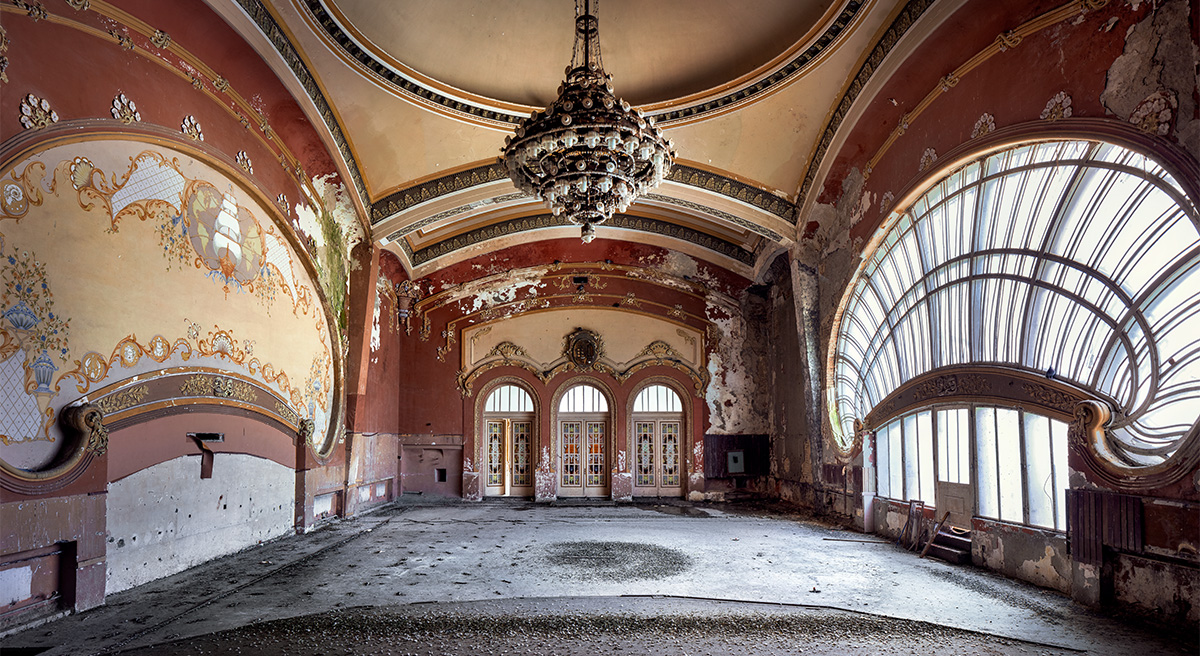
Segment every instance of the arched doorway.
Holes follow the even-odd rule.
[[[535,423],[534,404],[528,392],[516,385],[509,384],[496,387],[487,398],[483,415],[484,471],[484,496],[532,496],[534,488],[534,429]]]
[[[558,495],[566,497],[601,497],[610,495],[608,465],[609,406],[604,394],[596,387],[586,384],[579,384],[568,389],[559,400],[557,422],[559,441],[559,468]]]
[[[632,410],[633,496],[680,497],[683,493],[682,441],[683,437],[683,407],[679,396],[672,388],[659,384],[653,384],[642,389],[635,399]]]

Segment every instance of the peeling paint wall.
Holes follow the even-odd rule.
[[[1113,568],[1113,593],[1116,601],[1132,607],[1141,613],[1151,615],[1160,620],[1200,623],[1200,569],[1188,567],[1122,554],[1116,558]]]
[[[1197,90],[1200,85],[1200,71],[1197,67],[1200,52],[1189,31],[1192,7],[1188,0],[1167,0],[1157,4],[1146,17],[1126,29],[1124,53],[1114,60],[1107,73],[1105,88],[1100,99],[1106,110],[1121,119],[1131,122],[1149,134],[1173,139],[1193,154],[1200,153],[1200,118],[1197,114]]]
[[[1029,527],[1016,526],[983,520],[977,518],[973,521],[972,540],[972,560],[975,564],[1036,585],[1070,593],[1072,588],[1072,576],[1065,535]]]
[[[769,397],[766,385],[770,378],[769,362],[770,348],[768,333],[769,306],[763,293],[751,291],[742,296],[740,315],[731,315],[712,305],[708,306],[707,315],[715,327],[716,341],[710,347],[708,368],[711,379],[704,396],[709,409],[709,425],[705,432],[712,434],[759,434],[768,432],[769,420]]]
[[[212,479],[200,479],[200,456],[180,457],[140,471],[109,485],[107,500],[108,533],[107,542],[107,593],[112,594],[291,532],[296,479],[294,470],[268,460],[248,455],[219,453],[215,456]]]

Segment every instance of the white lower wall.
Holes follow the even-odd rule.
[[[144,469],[107,486],[107,594],[118,592],[291,532],[295,489],[295,472],[290,468],[256,456],[217,453],[214,458],[212,479],[200,479],[200,456],[184,456]]]

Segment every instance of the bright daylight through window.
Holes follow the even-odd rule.
[[[1166,461],[1193,431],[1200,409],[1200,216],[1176,180],[1154,160],[1120,146],[1092,141],[1047,141],[1018,146],[981,157],[953,171],[892,218],[890,226],[867,256],[843,306],[833,364],[836,379],[831,401],[835,430],[844,446],[853,440],[853,425],[904,383],[939,368],[978,365],[1002,366],[1059,378],[1112,407],[1109,441],[1124,467],[1150,466]],[[1018,515],[1007,503],[1017,494],[1003,454],[1023,446],[1003,436],[1032,432],[1014,415],[995,409],[1000,460],[989,464],[999,477],[999,493],[980,499],[980,510],[1006,519]],[[1062,507],[1057,501],[1025,518],[1039,525],[1058,525]],[[1053,458],[1023,445],[1038,473],[1055,470]],[[905,493],[926,483],[918,474],[917,483],[905,482]]]

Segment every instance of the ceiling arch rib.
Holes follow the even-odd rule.
[[[543,216],[541,202],[515,190],[499,162],[489,162],[415,184],[387,195],[371,205],[371,222],[376,241],[396,253],[412,267],[424,267],[457,251],[520,233],[537,233],[537,239],[560,237],[558,228],[569,224],[565,219]],[[663,245],[693,251],[697,256],[725,258],[739,269],[752,265],[764,242],[787,246],[795,237],[796,207],[773,192],[721,174],[686,165],[678,165],[661,188],[637,201],[636,210],[603,224],[615,230],[608,235],[643,239],[647,233],[668,239]]]

